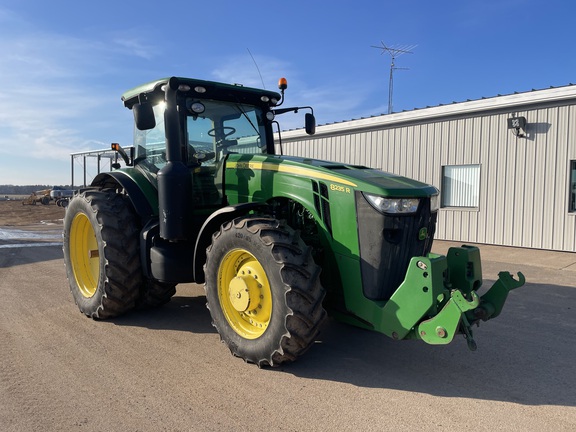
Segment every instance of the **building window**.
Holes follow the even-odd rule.
[[[569,212],[576,212],[576,160],[572,160],[570,163],[570,177],[569,198]]]
[[[454,207],[475,208],[479,208],[480,176],[480,165],[448,165],[443,167],[442,174],[442,188],[441,192],[442,200],[442,207]]]

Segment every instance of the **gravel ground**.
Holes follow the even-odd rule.
[[[486,278],[494,278],[498,270],[523,271],[528,281],[526,286],[512,292],[501,316],[474,331],[479,351],[469,352],[462,337],[445,347],[432,347],[416,341],[395,342],[384,336],[330,321],[316,345],[295,364],[276,369],[260,369],[231,356],[212,327],[202,286],[191,284],[180,285],[173,300],[160,310],[134,312],[113,320],[94,321],[80,314],[72,299],[65,274],[61,244],[41,243],[32,236],[28,241],[6,238],[0,250],[0,430],[4,432],[123,431],[450,431],[469,429],[476,431],[576,431],[576,376],[574,372],[576,320],[576,293],[570,255],[508,249],[484,253]],[[0,202],[0,227],[14,233],[56,232],[65,210],[55,206],[22,206],[21,202]]]

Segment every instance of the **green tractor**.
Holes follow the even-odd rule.
[[[471,326],[499,315],[509,291],[524,284],[521,272],[518,280],[503,271],[494,286],[479,298],[477,292],[482,283],[479,249],[469,246],[451,248],[446,257],[430,253],[439,205],[436,187],[371,168],[281,155],[281,142],[273,140],[277,115],[305,110],[306,133],[314,134],[315,121],[311,107],[281,108],[287,83],[282,79],[277,92],[187,78],[172,77],[151,82],[127,91],[122,97],[125,106],[133,111],[135,122],[134,144],[129,149],[112,144],[127,166],[97,175],[89,187],[79,190],[69,202],[64,221],[64,256],[71,292],[81,312],[95,319],[113,318],[136,308],[158,307],[170,301],[179,283],[203,283],[213,324],[233,355],[260,366],[275,366],[295,360],[313,344],[329,314],[337,319],[388,335],[394,339],[418,339],[430,344],[448,344],[456,334],[463,334],[472,350],[476,348]]]

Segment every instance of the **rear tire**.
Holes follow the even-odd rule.
[[[139,232],[137,219],[127,198],[111,190],[99,191],[91,190],[80,193],[71,199],[64,218],[64,257],[70,288],[75,301],[81,312],[92,318],[103,319],[118,316],[134,308],[140,289],[144,282],[141,269],[139,251]]]
[[[205,268],[207,306],[210,311],[214,325],[223,341],[234,355],[259,366],[275,366],[295,360],[313,344],[326,318],[326,313],[322,305],[325,292],[319,281],[320,269],[314,262],[310,254],[310,250],[291,228],[274,219],[256,218],[240,218],[223,225],[214,236],[208,249]]]
[[[174,284],[167,284],[152,280],[146,280],[146,281],[140,291],[140,296],[137,302],[137,307],[140,309],[156,308],[168,303],[176,292],[176,288]]]

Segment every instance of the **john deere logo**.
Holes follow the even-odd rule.
[[[420,229],[418,235],[419,240],[423,241],[424,240],[428,237],[428,234],[427,229],[428,228],[424,227]]]

